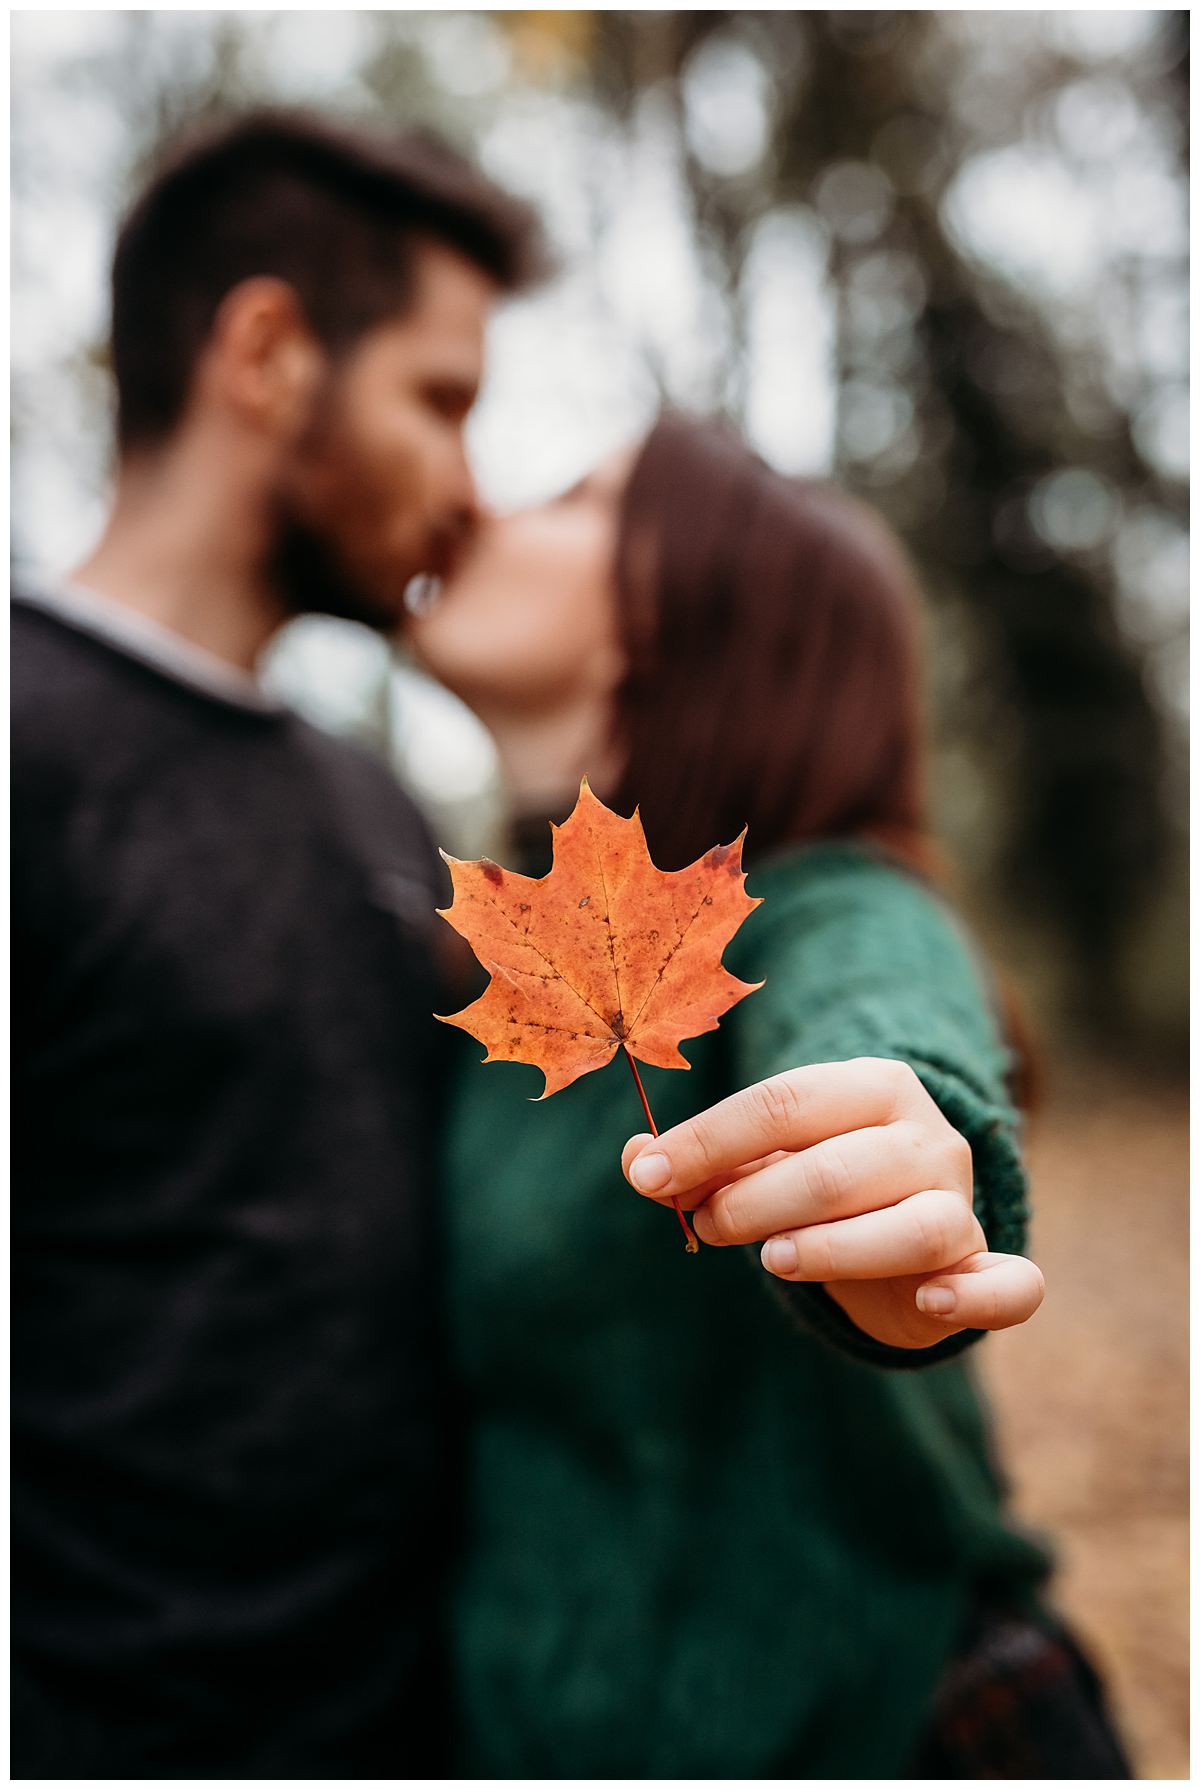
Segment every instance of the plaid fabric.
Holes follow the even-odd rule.
[[[911,1779],[1097,1779],[1132,1778],[1135,1774],[1107,1712],[1097,1674],[1066,1626],[1047,1614],[1041,1623],[1017,1613],[980,1609],[973,1616],[963,1645],[947,1670],[935,1700],[933,1719],[907,1775]]]

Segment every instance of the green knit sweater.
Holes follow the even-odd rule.
[[[643,1124],[628,1068],[618,1061],[538,1104],[539,1072],[523,1065],[482,1065],[467,1041],[450,1132],[451,1266],[458,1365],[469,1399],[471,1532],[456,1604],[455,1649],[463,1713],[462,1775],[598,1777],[902,1776],[973,1595],[990,1590],[1028,1604],[1049,1566],[1044,1549],[1007,1519],[962,1335],[926,1352],[893,1351],[861,1334],[822,1289],[790,1287],[767,1276],[751,1249],[683,1251],[672,1214],[633,1194],[619,1171],[621,1144]],[[1021,1249],[1025,1233],[1024,1179],[1004,1084],[1005,1060],[971,948],[948,909],[912,877],[856,845],[798,848],[751,871],[748,890],[765,898],[724,955],[735,975],[767,984],[685,1049],[693,1071],[643,1073],[662,1130],[737,1088],[790,1066],[869,1054],[907,1060],[974,1151],[976,1209],[992,1248]]]

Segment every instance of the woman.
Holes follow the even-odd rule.
[[[680,1190],[707,1247],[696,1261],[679,1252],[662,1213],[621,1186],[612,1155],[635,1107],[630,1079],[611,1067],[536,1105],[533,1069],[463,1061],[450,1154],[452,1264],[458,1361],[470,1395],[472,1529],[457,1608],[456,1652],[465,1723],[464,1776],[1128,1776],[1082,1660],[1038,1600],[1050,1564],[1042,1547],[1008,1520],[966,1360],[983,1286],[1010,1323],[1037,1306],[1036,1269],[1012,1255],[1025,1238],[1024,1182],[985,975],[932,881],[937,860],[924,822],[915,592],[897,547],[876,520],[844,497],[776,476],[722,426],[665,418],[635,454],[618,457],[553,503],[489,525],[435,607],[411,631],[417,658],[473,706],[494,734],[516,812],[513,856],[532,875],[549,869],[550,827],[573,807],[581,775],[619,813],[639,805],[654,861],[674,869],[747,828],[749,891],[764,898],[724,955],[734,975],[765,985],[687,1049],[692,1075],[645,1071],[661,1140],[631,1139],[624,1167],[659,1202]],[[744,1162],[709,1154],[690,1114],[787,1071],[778,1143]],[[901,1213],[958,1229],[935,1280],[882,1256],[842,1263],[836,1248],[885,1248]],[[827,1081],[846,1108],[841,1123],[803,1139],[798,1102],[822,1099]],[[825,1279],[805,1260],[820,1232]],[[673,1182],[651,1171],[665,1150]]]

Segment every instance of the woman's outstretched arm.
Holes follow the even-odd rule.
[[[646,1196],[694,1209],[697,1234],[708,1245],[760,1244],[764,1269],[793,1288],[801,1316],[835,1345],[897,1367],[954,1353],[980,1332],[1022,1322],[1035,1312],[1044,1291],[1040,1270],[1024,1257],[1027,1210],[1025,1178],[1005,1078],[1008,1062],[981,965],[956,915],[932,889],[868,849],[847,844],[808,848],[756,874],[753,889],[767,898],[744,928],[744,956],[730,968],[766,985],[727,1019],[733,1095],[657,1138],[631,1138],[621,1160],[628,1179]],[[906,1360],[892,1351],[930,1351]]]

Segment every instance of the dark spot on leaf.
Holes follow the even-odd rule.
[[[501,886],[503,882],[503,871],[495,862],[487,858],[480,859],[480,865],[486,880],[494,886]]]
[[[703,905],[713,905],[713,900],[710,895],[705,895],[703,899]]]
[[[530,903],[519,903],[519,911],[522,913],[528,913],[530,910]]]
[[[619,1039],[623,1039],[626,1034],[623,1012],[619,1009],[608,1017],[608,1023],[615,1036]]]

